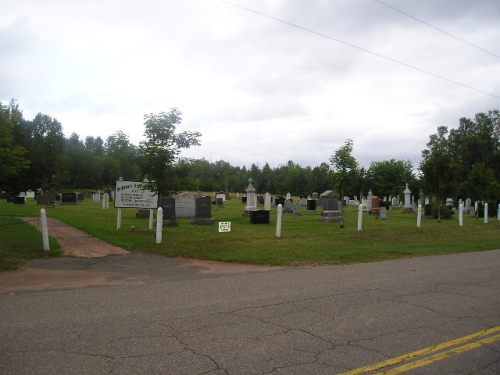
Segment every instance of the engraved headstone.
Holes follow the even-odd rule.
[[[193,196],[189,195],[179,195],[175,197],[175,210],[177,218],[193,218],[195,215],[195,201]]]
[[[163,212],[163,225],[166,226],[175,226],[178,224],[176,218],[176,212],[175,208],[176,206],[175,202],[175,198],[169,197],[163,197],[159,199],[159,207],[161,207]]]
[[[211,225],[215,223],[215,219],[211,215],[211,199],[208,197],[201,197],[199,198],[195,198],[195,217],[192,221],[192,224],[203,225]]]

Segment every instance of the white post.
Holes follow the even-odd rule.
[[[420,228],[421,227],[422,211],[422,205],[420,204],[418,205],[417,218],[417,228]]]
[[[158,207],[157,213],[157,217],[156,236],[156,243],[159,244],[162,242],[163,219],[163,212],[162,207]]]
[[[153,229],[153,225],[154,211],[155,210],[151,209],[149,211],[149,230],[152,230]]]
[[[40,211],[40,223],[42,231],[43,249],[44,251],[48,251],[50,250],[48,232],[47,220],[46,213],[45,209],[42,208]]]
[[[459,226],[462,227],[463,225],[463,211],[464,207],[463,203],[460,203],[459,208],[459,216],[458,214],[459,222]]]
[[[497,220],[500,221],[500,204],[498,204],[497,211]]]
[[[117,230],[121,229],[122,219],[122,210],[121,208],[117,208]]]
[[[361,204],[359,204],[358,209],[358,225],[357,227],[358,231],[362,231],[363,211],[363,205]]]
[[[488,222],[488,203],[484,203],[484,223],[487,224]]]
[[[106,209],[106,193],[104,193],[102,201],[102,209]]]
[[[276,232],[276,237],[279,239],[281,239],[282,231],[282,206],[283,205],[279,204],[277,209],[277,213]]]

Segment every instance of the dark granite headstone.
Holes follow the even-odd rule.
[[[264,196],[259,195],[258,197],[257,195],[257,202],[260,204],[264,204],[265,199]]]
[[[424,207],[424,216],[427,217],[432,217],[432,205],[430,204],[426,204]]]
[[[211,201],[210,197],[202,197],[198,198],[195,198],[195,218],[192,220],[192,224],[205,225],[211,225],[215,223],[215,219],[211,217]]]
[[[309,200],[307,200],[307,210],[312,211],[316,210],[316,205],[317,201],[313,199]]]
[[[159,207],[161,207],[163,211],[163,225],[166,226],[175,226],[178,224],[176,219],[175,202],[175,198],[169,197],[163,197],[159,199]]]
[[[277,207],[280,203],[283,207],[285,203],[285,197],[281,196],[276,196],[274,200],[274,203]]]
[[[195,198],[195,218],[210,218],[211,216],[211,204],[210,198],[206,197],[202,197],[198,198]]]
[[[257,210],[253,211],[250,211],[250,223],[253,224],[269,224],[270,222],[270,211],[264,210]]]
[[[246,196],[242,196],[241,198],[241,202],[244,204],[248,203],[247,202],[247,197]]]
[[[10,194],[6,192],[0,192],[0,199],[2,199],[7,200],[10,196]]]
[[[76,204],[77,202],[77,193],[73,192],[69,192],[67,193],[62,193],[61,199],[61,203],[64,204]]]

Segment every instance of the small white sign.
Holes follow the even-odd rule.
[[[231,222],[219,222],[219,232],[223,233],[224,232],[231,232]]]

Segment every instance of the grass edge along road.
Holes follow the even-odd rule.
[[[383,370],[380,374],[390,374],[394,375],[406,372],[421,367],[429,365],[435,362],[449,358],[450,356],[466,352],[490,344],[500,341],[500,326],[481,331],[459,338],[451,340],[429,347],[425,348],[393,358],[377,363],[339,374],[340,375],[357,375],[371,373],[379,370]]]
[[[156,245],[154,231],[148,231],[148,220],[135,218],[136,209],[123,209],[122,230],[116,231],[116,208],[102,209],[100,205],[89,200],[77,205],[60,205],[47,209],[48,214],[105,241],[130,251],[155,253],[173,257],[182,257],[231,262],[273,265],[302,265],[358,263],[417,256],[444,254],[500,248],[500,222],[495,218],[490,218],[489,224],[483,224],[482,218],[464,217],[464,226],[459,228],[457,219],[444,220],[440,223],[432,219],[422,219],[422,228],[416,228],[416,213],[406,214],[400,210],[388,211],[388,220],[383,221],[365,213],[363,232],[357,232],[357,207],[347,206],[345,212],[344,229],[336,223],[324,223],[319,221],[320,212],[303,210],[301,216],[283,214],[283,236],[281,240],[275,238],[276,208],[271,209],[271,225],[251,225],[248,216],[243,216],[244,204],[234,198],[224,203],[224,208],[212,207],[212,215],[216,221],[231,221],[231,233],[218,233],[217,225],[207,226],[191,224],[189,219],[180,219],[178,227],[165,227],[163,231],[163,242]],[[0,213],[21,216],[39,215],[40,206],[33,202],[20,206],[9,205],[0,201]]]
[[[28,260],[32,259],[56,257],[62,255],[61,247],[55,239],[49,237],[50,245],[50,252],[43,251],[42,238],[41,233],[34,227],[18,218],[0,216],[0,270],[13,270],[24,264]]]

